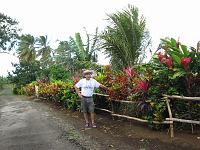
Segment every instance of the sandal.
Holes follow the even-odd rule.
[[[92,125],[92,128],[97,128],[96,124],[94,122]]]
[[[90,127],[88,122],[87,124],[86,122],[85,127],[85,128],[89,128]]]

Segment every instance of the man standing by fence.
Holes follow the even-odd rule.
[[[86,77],[82,79],[74,86],[77,93],[81,99],[81,112],[83,112],[85,121],[86,122],[85,127],[88,128],[89,128],[91,124],[91,127],[95,128],[97,127],[94,120],[94,107],[93,94],[95,88],[99,88],[99,87],[103,89],[108,90],[108,88],[101,84],[91,77],[93,72],[90,70],[86,70],[83,72],[83,76]],[[90,125],[89,118],[89,114],[91,119],[91,123]],[[81,91],[79,90],[81,87]]]

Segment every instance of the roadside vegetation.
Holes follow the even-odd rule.
[[[170,37],[162,38],[158,49],[153,53],[149,62],[144,63],[146,53],[150,53],[150,49],[151,41],[150,34],[146,28],[146,21],[144,17],[139,14],[139,10],[135,7],[130,5],[126,9],[112,14],[107,15],[110,24],[100,33],[97,28],[94,34],[89,34],[85,28],[85,35],[82,35],[78,32],[65,41],[59,41],[58,48],[52,49],[46,35],[35,37],[29,34],[24,34],[16,37],[14,41],[18,43],[15,50],[19,59],[19,64],[13,64],[15,70],[9,74],[7,79],[1,77],[0,84],[0,88],[8,80],[15,85],[13,92],[16,94],[25,94],[31,96],[38,94],[39,97],[51,101],[57,102],[63,104],[67,109],[76,110],[80,110],[79,105],[77,101],[78,97],[72,86],[82,77],[82,69],[92,69],[95,73],[94,77],[101,83],[110,88],[109,92],[96,91],[110,96],[104,104],[109,109],[108,102],[114,100],[121,100],[132,101],[133,103],[127,107],[120,105],[115,106],[117,110],[132,116],[148,120],[150,125],[158,130],[161,126],[154,126],[151,122],[156,121],[162,122],[168,116],[167,107],[163,99],[163,94],[193,97],[200,97],[200,43],[197,44],[197,47],[189,47],[180,41]],[[200,102],[192,102],[174,101],[172,105],[172,112],[175,117],[193,120],[199,120],[200,116]],[[98,64],[98,52],[102,52],[110,58],[110,65],[102,66]],[[8,52],[12,48],[7,48],[5,44],[15,37],[8,36],[10,38],[2,37],[1,44],[2,52]],[[8,22],[7,27],[13,27],[16,23]],[[6,20],[2,13],[0,20]],[[185,124],[178,128],[188,128]],[[38,93],[36,93],[36,86],[39,88]]]

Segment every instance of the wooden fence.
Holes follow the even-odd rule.
[[[160,122],[156,121],[154,121],[151,123],[158,124],[169,124],[170,133],[170,137],[173,138],[174,136],[174,122],[178,122],[194,124],[199,124],[200,126],[200,121],[192,120],[181,119],[177,118],[173,118],[173,117],[170,105],[170,100],[179,100],[196,101],[200,101],[200,97],[187,97],[172,95],[172,96],[163,94],[163,98],[166,102],[167,107],[169,116],[169,118],[166,118],[165,121]],[[115,116],[128,119],[137,121],[145,123],[147,123],[150,121],[142,119],[135,117],[133,117],[125,115],[118,114],[114,113],[113,104],[113,102],[116,102],[129,104],[133,104],[135,102],[130,101],[116,100],[110,100],[109,102],[111,106],[111,110],[109,110],[104,108],[100,108],[96,107],[97,111],[98,110],[104,111],[110,113],[111,116]],[[99,94],[100,93],[96,93],[94,94],[98,96],[109,97],[109,95]],[[193,133],[193,128],[192,131]]]
[[[173,138],[174,136],[174,129],[173,125],[174,127],[173,123],[175,122],[190,123],[192,126],[192,124],[196,124],[200,125],[200,119],[199,121],[193,120],[181,119],[177,118],[173,118],[173,117],[170,105],[170,101],[173,100],[178,100],[193,101],[200,101],[200,97],[188,97],[173,95],[169,96],[171,95],[167,95],[163,94],[164,99],[165,99],[168,110],[169,116],[170,117],[165,119],[168,121],[171,121],[169,122],[170,124],[170,137]],[[193,131],[193,125],[192,127],[192,133]]]

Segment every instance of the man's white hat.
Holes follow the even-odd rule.
[[[84,70],[83,73],[83,75],[89,74],[93,74],[93,71],[91,70]]]

